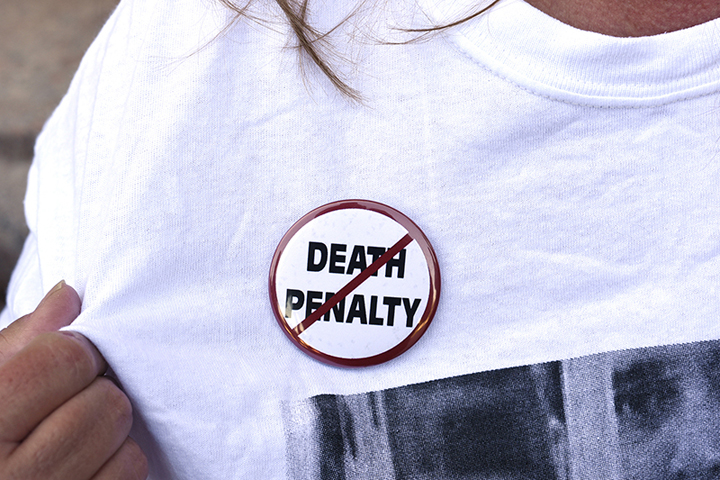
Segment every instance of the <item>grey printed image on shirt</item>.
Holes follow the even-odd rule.
[[[287,407],[286,425],[288,444],[288,468],[291,478],[327,480],[380,479],[410,480],[451,479],[455,480],[616,479],[647,480],[720,479],[720,341],[710,341],[613,352],[554,362],[477,373],[352,395],[319,395]]]

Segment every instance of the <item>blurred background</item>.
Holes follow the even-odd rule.
[[[84,52],[117,4],[117,0],[0,0],[0,310],[4,306],[8,281],[27,234],[22,205],[26,183],[27,172],[31,162],[34,140],[44,123],[64,94]]]

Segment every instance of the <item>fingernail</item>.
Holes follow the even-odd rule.
[[[81,336],[77,334],[73,331],[60,330],[58,333],[73,338],[77,340],[82,340]]]
[[[55,293],[62,289],[66,284],[64,280],[62,280],[56,284],[50,291],[48,291],[41,301],[40,304],[41,304],[45,301]]]
[[[66,281],[62,280],[56,284],[46,295],[46,297],[47,297],[60,290],[66,285]]]

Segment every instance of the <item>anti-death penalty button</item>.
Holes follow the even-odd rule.
[[[382,363],[398,356],[414,345],[427,329],[436,311],[440,292],[440,273],[435,253],[428,239],[416,224],[401,212],[380,203],[364,200],[346,200],[327,204],[308,213],[292,226],[279,243],[272,261],[269,280],[270,301],[278,323],[291,340],[308,354],[327,363],[344,366],[367,366]]]

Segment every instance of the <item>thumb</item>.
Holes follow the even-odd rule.
[[[81,302],[75,290],[63,281],[61,281],[47,293],[34,312],[21,317],[0,332],[0,365],[1,365],[30,342],[33,338],[42,333],[56,331],[62,327],[69,325],[80,313]]]

